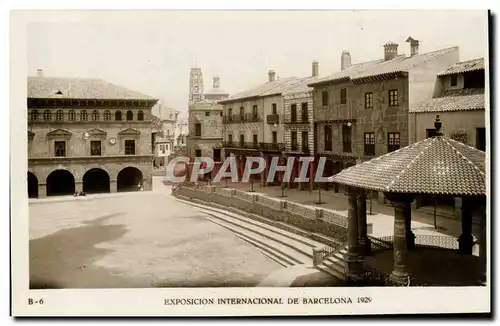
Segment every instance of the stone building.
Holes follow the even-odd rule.
[[[189,107],[189,135],[187,138],[187,148],[189,157],[211,157],[215,162],[220,162],[222,158],[221,152],[223,127],[222,120],[222,106],[217,102],[228,98],[229,94],[220,88],[220,77],[213,77],[213,87],[209,92],[204,94],[203,100],[193,103]]]
[[[169,158],[173,155],[175,144],[175,134],[178,118],[180,112],[169,107],[160,100],[154,108],[153,106],[153,112],[158,116],[159,122],[158,130],[155,136],[154,145],[154,167],[160,167],[168,165]]]
[[[410,55],[398,54],[398,44],[390,42],[384,45],[381,59],[351,65],[350,53],[343,51],[341,61],[343,70],[309,84],[314,87],[313,96],[315,127],[315,153],[321,156],[327,157],[326,174],[334,174],[347,167],[408,145],[409,108],[422,101],[434,97],[434,81],[437,74],[458,61],[458,46],[422,54],[418,54],[418,41],[408,38],[410,45]]]
[[[445,136],[481,150],[486,151],[486,139],[485,80],[484,58],[459,62],[438,73],[434,80],[434,97],[410,107],[409,137],[412,143],[434,136],[433,122],[437,114],[443,123],[442,132]],[[436,203],[441,214],[459,215],[460,203],[460,198],[454,198],[450,196],[437,196]],[[418,196],[416,203],[417,207],[431,205],[434,199],[430,196]]]
[[[151,142],[151,108],[157,103],[156,99],[122,87],[97,79],[38,77],[28,77],[28,197],[42,197],[56,195],[70,195],[82,191],[86,193],[112,192],[144,189],[151,190],[152,161]]]

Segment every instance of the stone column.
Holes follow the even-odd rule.
[[[349,207],[348,214],[348,228],[347,239],[348,245],[347,252],[345,256],[345,259],[347,263],[347,270],[346,270],[348,278],[352,280],[358,280],[361,276],[363,269],[363,260],[360,254],[359,248],[358,237],[358,221],[357,204],[357,200],[359,189],[354,187],[348,187],[348,193],[349,197],[348,198]]]
[[[38,186],[38,198],[43,198],[47,196],[47,187],[46,183],[39,183]]]
[[[405,203],[404,211],[405,219],[406,241],[407,249],[412,250],[410,249],[414,249],[415,245],[415,234],[412,232],[411,227],[411,202],[407,202],[409,203]]]
[[[473,247],[472,224],[472,207],[473,203],[472,198],[468,197],[469,196],[464,196],[462,200],[461,218],[461,222],[462,232],[458,239],[459,245],[459,253],[461,254],[472,255]]]
[[[75,192],[78,192],[79,193],[83,191],[83,181],[75,181]]]
[[[117,180],[115,179],[111,179],[110,182],[110,193],[116,193],[117,191]]]
[[[367,232],[367,224],[366,193],[365,189],[360,189],[358,194],[357,201],[358,230],[358,239],[360,250],[363,255],[369,255],[371,251],[371,242],[369,238]]]
[[[409,275],[407,264],[407,257],[406,222],[405,213],[407,205],[411,205],[411,199],[409,196],[402,194],[386,193],[385,197],[389,200],[394,203],[394,257],[393,255],[394,264],[393,271],[391,275],[391,278],[394,283],[400,285],[405,285],[408,283]]]

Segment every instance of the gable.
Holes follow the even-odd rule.
[[[66,130],[61,129],[57,129],[52,131],[48,133],[47,132],[47,136],[52,137],[71,137],[72,133]]]
[[[119,132],[120,135],[140,135],[140,132],[137,130],[133,128],[129,128],[125,129]]]
[[[91,129],[86,131],[90,134],[88,135],[95,136],[99,136],[103,135],[101,136],[107,135],[107,132],[101,129],[95,128]]]

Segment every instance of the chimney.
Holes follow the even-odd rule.
[[[273,70],[269,70],[268,74],[269,78],[269,82],[275,81],[276,77],[276,72]]]
[[[419,46],[419,41],[412,38],[413,37],[408,37],[406,41],[410,43],[411,55],[412,56],[418,54]]]
[[[219,82],[220,78],[218,76],[214,76],[216,77],[213,77],[213,87],[214,89],[219,88]]]
[[[37,69],[36,75],[38,76],[36,77],[44,77],[44,74],[43,69]]]
[[[398,46],[399,45],[395,43],[390,41],[384,45],[384,60],[386,61],[394,59],[398,54],[398,49],[397,51]]]
[[[319,62],[315,60],[312,63],[312,77],[317,77],[319,74]]]
[[[342,53],[341,60],[341,70],[344,70],[351,66],[351,56],[349,51],[345,51],[345,49]]]

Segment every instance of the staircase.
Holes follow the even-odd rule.
[[[344,256],[347,252],[347,247],[342,249],[334,252],[328,255],[323,259],[322,263],[316,266],[316,268],[333,276],[334,277],[343,281],[347,281],[346,274],[346,268],[347,266],[345,261]]]

